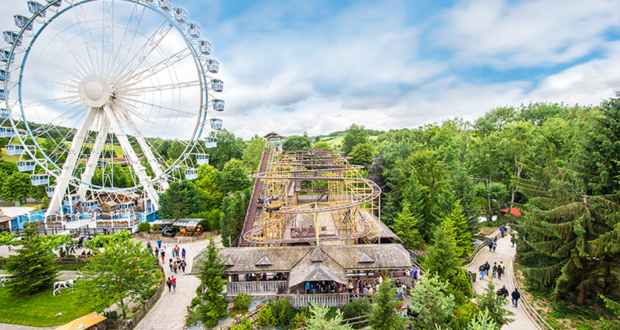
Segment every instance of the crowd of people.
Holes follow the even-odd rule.
[[[170,249],[172,258],[169,258],[167,262],[171,276],[167,277],[166,284],[168,286],[169,292],[176,292],[177,278],[171,274],[176,274],[180,271],[185,275],[187,264],[186,260],[187,252],[185,249],[176,245]],[[146,244],[147,248],[156,258],[161,257],[162,266],[166,266],[166,258],[167,244],[160,239],[153,245],[149,240]]]

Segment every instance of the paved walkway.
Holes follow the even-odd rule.
[[[513,260],[516,253],[516,248],[511,247],[510,234],[503,238],[498,238],[496,252],[490,252],[488,248],[482,249],[473,262],[464,268],[477,274],[477,280],[473,284],[474,291],[481,295],[488,284],[489,277],[485,276],[484,280],[480,281],[478,267],[488,261],[492,267],[495,261],[499,265],[501,260],[505,265],[505,273],[501,280],[497,278],[492,279],[496,286],[496,290],[505,285],[510,294],[514,289],[510,278],[514,275],[511,260]],[[503,327],[502,330],[538,330],[537,326],[528,316],[520,304],[518,308],[512,307],[510,295],[508,304],[503,307],[515,313],[513,322]],[[489,272],[490,278],[492,278],[492,268]],[[492,236],[497,235],[500,231],[496,231]]]
[[[173,274],[166,263],[164,268],[166,273],[166,277],[174,275],[177,279],[177,291],[169,293],[167,287],[158,301],[148,314],[139,324],[136,330],[173,329],[182,329],[185,325],[185,316],[187,313],[186,307],[190,305],[193,298],[196,297],[196,288],[200,285],[200,281],[197,277],[190,275],[181,275],[183,273]],[[208,245],[208,241],[204,240],[191,243],[179,245],[180,249],[185,248],[187,252],[186,261],[188,265],[186,269],[187,274],[191,271],[193,258],[201,252]],[[170,258],[174,244],[168,243],[166,247],[166,261]],[[216,239],[217,246],[221,246],[221,238],[219,235]]]

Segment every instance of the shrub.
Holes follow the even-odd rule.
[[[241,321],[239,326],[236,325],[236,324],[232,326],[230,330],[252,330],[254,329],[252,324],[251,321],[244,317]]]
[[[308,315],[308,308],[302,308],[294,317],[292,320],[292,329],[297,329],[302,328],[306,326],[306,319]]]
[[[251,301],[251,299],[249,295],[244,293],[241,293],[236,296],[233,301],[234,307],[234,309],[241,311],[247,311],[250,305]]]
[[[201,302],[201,298],[199,297],[194,297],[191,301],[191,307],[194,307],[200,304]]]
[[[153,224],[150,226],[152,232],[153,231],[158,231],[158,229],[159,225]]]
[[[358,299],[342,307],[343,319],[348,319],[366,315],[370,315],[372,311],[372,306],[369,301],[370,300],[364,299]],[[352,327],[357,328],[361,328],[367,326],[364,324],[357,324]]]
[[[271,312],[274,317],[276,321],[275,325],[282,326],[287,325],[294,315],[294,311],[291,307],[288,299],[278,299],[278,300],[270,302],[268,306],[271,310]]]
[[[120,318],[120,316],[117,311],[106,311],[108,312],[103,312],[102,314],[106,319],[113,320],[119,320]]]
[[[272,313],[271,304],[268,305],[260,310],[259,315],[256,321],[257,326],[260,328],[270,327],[276,325],[276,319],[273,315]]]
[[[149,232],[150,228],[151,230],[151,226],[150,224],[146,222],[143,222],[138,225],[138,231],[141,232]]]

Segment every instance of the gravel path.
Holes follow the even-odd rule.
[[[182,329],[185,324],[186,307],[190,305],[192,298],[196,297],[196,288],[201,284],[197,277],[190,275],[183,275],[179,270],[178,274],[174,274],[166,264],[164,268],[166,273],[166,277],[173,276],[177,277],[177,285],[176,292],[170,292],[166,289],[156,304],[142,321],[138,325],[137,330],[166,329]],[[186,269],[187,274],[192,270],[192,259],[208,246],[208,240],[202,240],[192,243],[179,245],[180,249],[185,248],[187,252],[186,261],[188,265]],[[170,258],[174,244],[168,243],[166,247],[166,261]],[[221,237],[214,238],[218,246],[221,246]],[[154,241],[150,243],[156,244]]]
[[[503,275],[501,281],[497,278],[492,279],[496,286],[496,290],[505,285],[511,295],[514,288],[509,276],[514,276],[511,260],[513,260],[516,253],[516,248],[511,247],[510,235],[507,235],[503,238],[499,238],[497,242],[497,247],[496,252],[490,252],[488,248],[483,248],[472,263],[464,268],[477,274],[477,280],[473,284],[474,291],[481,295],[488,284],[489,277],[485,276],[484,280],[480,280],[478,273],[478,267],[488,261],[493,268],[494,261],[499,265],[501,260],[505,265],[505,269],[506,273]],[[504,330],[539,330],[538,326],[532,321],[522,307],[520,299],[518,309],[512,306],[510,294],[507,303],[504,308],[516,314],[513,317],[515,321],[501,328]],[[492,278],[492,269],[489,272],[490,278]],[[498,235],[499,230],[491,235]]]

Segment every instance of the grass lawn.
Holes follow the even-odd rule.
[[[54,297],[52,295],[52,290],[46,291],[37,295],[29,297],[15,299],[10,296],[7,289],[0,288],[0,323],[5,323],[41,327],[48,327],[62,325],[94,311],[85,303],[76,302],[76,294],[66,290]],[[54,316],[59,313],[63,314],[59,317]]]

